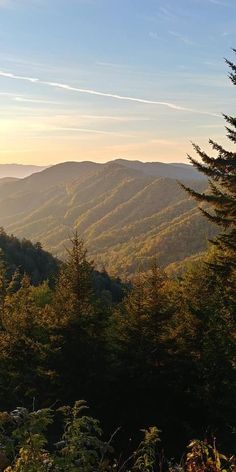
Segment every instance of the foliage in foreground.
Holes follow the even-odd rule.
[[[87,407],[85,401],[77,401],[73,407],[63,407],[55,412],[51,409],[46,409],[30,412],[24,408],[17,408],[10,413],[2,412],[0,416],[1,431],[0,436],[1,441],[0,450],[0,470],[7,472],[105,472],[113,471],[122,472],[159,472],[164,471],[175,472],[236,472],[235,457],[228,457],[218,452],[214,440],[212,445],[206,441],[192,440],[189,445],[180,465],[166,460],[160,446],[160,432],[155,426],[142,431],[143,438],[137,449],[127,457],[120,455],[117,459],[113,446],[114,438],[119,429],[112,435],[108,441],[104,440],[99,421],[85,414]],[[62,431],[60,436],[57,432],[57,442],[48,440],[48,427],[52,426],[54,420],[57,415],[62,417]]]

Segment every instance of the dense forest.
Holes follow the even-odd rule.
[[[30,241],[25,239],[20,240],[12,235],[8,235],[3,228],[0,228],[0,256],[6,268],[6,278],[8,279],[12,276],[17,274],[19,282],[23,275],[27,275],[32,285],[37,286],[44,282],[48,283],[49,287],[53,287],[57,279],[60,267],[64,263],[43,249],[39,242],[34,244]],[[104,301],[108,300],[114,302],[120,301],[129,287],[128,283],[122,283],[120,279],[116,277],[110,277],[104,268],[100,271],[92,269],[92,285],[95,295]]]
[[[154,472],[164,470],[194,472],[235,471],[236,365],[236,232],[235,224],[236,204],[236,176],[235,153],[226,150],[214,141],[210,142],[217,155],[211,158],[195,144],[195,150],[201,159],[190,158],[193,165],[210,180],[207,190],[194,189],[184,182],[182,190],[198,201],[204,217],[219,227],[219,233],[203,256],[189,263],[179,275],[168,275],[154,260],[145,272],[137,271],[130,286],[123,285],[119,280],[111,280],[106,272],[96,272],[82,240],[74,232],[65,262],[59,264],[38,245],[18,241],[2,232],[1,236],[6,243],[2,252],[0,274],[0,404],[3,411],[0,416],[0,469],[9,472],[63,471],[76,472],[107,472],[113,470],[128,472]],[[232,143],[236,144],[236,119],[225,115],[228,136]],[[12,268],[16,263],[16,255],[21,254],[19,265],[23,266],[22,256],[25,252],[27,263],[24,271]],[[55,269],[53,284],[47,281],[47,264]],[[236,66],[229,62],[232,83],[236,84]],[[25,269],[33,263],[37,269],[37,281],[33,281],[35,271]],[[39,271],[39,260],[42,255],[45,274]],[[9,243],[14,248],[9,259]],[[87,406],[83,399],[87,401],[91,409],[87,414]],[[181,455],[192,438],[185,455]],[[116,295],[112,296],[112,286]]]
[[[1,381],[0,401],[2,410],[13,411],[15,406],[32,411],[44,410],[35,420],[37,425],[48,423],[42,417],[49,406],[56,410],[65,404],[72,405],[79,398],[86,398],[91,408],[91,414],[102,421],[106,436],[120,426],[122,431],[114,440],[118,449],[129,455],[131,447],[135,449],[140,437],[136,432],[155,423],[162,431],[162,442],[167,454],[178,458],[189,439],[195,437],[212,439],[216,434],[219,446],[227,453],[233,453],[235,442],[234,426],[235,412],[235,273],[228,271],[227,282],[218,265],[223,253],[216,249],[194,264],[179,278],[171,279],[155,265],[145,274],[137,274],[132,289],[128,290],[122,301],[114,302],[108,297],[102,298],[95,294],[93,287],[93,266],[87,259],[83,244],[75,234],[66,263],[62,265],[55,286],[51,289],[46,281],[34,287],[26,274],[22,278],[17,272],[9,281],[3,261],[1,271],[1,312],[0,357]],[[53,427],[48,437],[54,440],[56,434]],[[229,256],[226,268],[232,262]]]
[[[0,250],[6,264],[8,277],[13,275],[17,271],[22,275],[27,273],[33,285],[37,285],[46,280],[51,284],[52,284],[59,269],[59,261],[49,253],[43,250],[40,242],[33,244],[28,240],[24,239],[20,241],[20,240],[12,235],[11,236],[7,235],[3,228],[0,228]]]

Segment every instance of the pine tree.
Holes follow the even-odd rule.
[[[6,271],[6,266],[3,253],[1,249],[0,252],[0,318],[1,322],[0,323],[2,329],[2,321],[4,310],[5,303],[5,299],[7,291]]]
[[[80,240],[76,232],[71,239],[71,246],[67,252],[68,254],[67,259],[61,269],[58,281],[55,288],[55,292],[52,304],[52,310],[54,311],[55,329],[60,339],[60,347],[56,361],[56,370],[61,383],[59,387],[61,397],[73,399],[77,397],[85,397],[89,399],[94,393],[92,387],[95,375],[99,378],[99,374],[104,368],[104,347],[103,345],[106,314],[96,302],[93,292],[92,282],[93,272],[93,265],[87,259],[87,253],[82,240]]]
[[[166,275],[154,264],[150,271],[146,274],[138,273],[133,282],[133,287],[131,291],[120,305],[114,310],[111,338],[114,337],[114,344],[117,355],[119,369],[122,374],[126,372],[128,376],[136,379],[138,383],[145,385],[152,382],[153,376],[157,375],[166,358],[165,331],[168,320],[171,314],[168,308],[165,292]]]
[[[93,266],[87,259],[87,250],[85,249],[83,241],[79,239],[79,238],[76,232],[71,240],[71,248],[67,249],[67,260],[61,269],[56,287],[54,302],[55,309],[61,319],[61,321],[66,323],[71,322],[81,322],[83,317],[87,317],[91,313],[93,293],[92,288],[92,278]]]
[[[195,144],[193,146],[201,161],[189,156],[190,163],[208,178],[209,186],[206,192],[200,193],[183,185],[184,189],[199,202],[204,205],[200,207],[203,214],[220,228],[219,236],[211,242],[215,246],[213,251],[208,254],[208,261],[202,267],[199,273],[186,274],[183,288],[186,293],[183,298],[188,299],[188,309],[192,316],[196,320],[195,343],[189,351],[191,355],[196,350],[194,355],[196,359],[196,385],[197,399],[205,409],[209,424],[213,426],[221,424],[223,430],[225,423],[229,425],[235,415],[234,400],[236,388],[235,373],[236,345],[235,341],[236,329],[235,319],[236,309],[236,187],[236,153],[233,147],[236,143],[236,118],[227,115],[223,115],[226,122],[226,135],[231,143],[231,149],[227,149],[210,138],[209,142],[216,156],[209,155]],[[236,66],[233,62],[226,60],[230,70],[229,79],[236,86]],[[194,379],[191,387],[194,391]]]
[[[202,160],[202,163],[188,155],[189,160],[199,171],[207,176],[209,180],[209,188],[207,193],[200,193],[183,185],[182,186],[186,191],[198,201],[204,204],[204,208],[200,208],[203,214],[211,221],[217,224],[223,230],[217,238],[212,242],[216,245],[218,252],[217,262],[211,266],[219,270],[226,276],[232,275],[236,268],[236,152],[224,149],[221,145],[210,139],[209,142],[213,150],[217,152],[217,157],[211,157],[197,145],[193,144],[195,150]],[[228,139],[235,144],[236,142],[236,118],[228,115],[223,115],[227,123],[226,129]],[[236,85],[236,65],[230,61],[226,60],[231,70],[229,77],[233,84]],[[211,207],[213,211],[207,209]]]
[[[32,400],[36,395],[40,402],[50,398],[51,388],[55,377],[54,373],[50,368],[50,362],[49,357],[53,354],[49,331],[43,311],[35,303],[30,282],[28,276],[24,276],[18,291],[19,278],[17,272],[6,285],[4,301],[4,308],[1,314],[0,347],[0,402],[4,405],[13,406],[14,402],[24,401],[31,404]]]

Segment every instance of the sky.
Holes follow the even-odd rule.
[[[222,113],[235,114],[235,91],[227,76],[228,70],[223,58],[235,59],[231,48],[236,47],[236,0],[0,0],[0,163],[17,163],[47,165],[69,160],[90,160],[102,162],[118,158],[137,159],[144,161],[187,162],[187,153],[192,154],[191,142],[195,142],[208,151],[208,139],[211,138],[225,145],[226,141]]]

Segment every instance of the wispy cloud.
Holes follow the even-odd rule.
[[[85,133],[101,135],[107,135],[123,137],[128,138],[137,138],[137,135],[132,135],[123,133],[108,131],[99,130],[95,129],[86,128],[66,127],[57,127],[59,128],[54,128],[55,131],[63,131],[77,133]]]
[[[112,115],[94,115],[83,114],[79,115],[80,120],[81,119],[86,119],[96,121],[106,121],[125,122],[131,122],[150,121],[151,119],[152,118],[142,116],[130,115],[122,115],[118,116]]]
[[[232,35],[232,33],[228,31],[223,31],[225,32],[222,32],[221,36],[223,37],[227,37],[231,35]]]
[[[118,68],[128,68],[129,66],[125,64],[116,63],[112,62],[101,61],[98,61],[97,60],[96,65],[104,67],[116,68],[120,69]]]
[[[132,134],[126,131],[123,132],[119,130],[111,130],[104,127],[104,123],[109,122],[111,117],[104,116],[101,122],[101,117],[86,115],[70,115],[59,115],[31,116],[30,121],[25,117],[17,117],[13,119],[0,118],[0,133],[3,137],[10,129],[14,132],[15,136],[19,136],[27,138],[54,137],[70,137],[76,138],[76,136],[89,134],[116,137],[129,138],[133,138],[137,139],[139,135]],[[102,129],[97,128],[101,125],[103,125]]]
[[[203,62],[204,65],[216,67],[222,67],[222,63],[221,61],[211,60],[207,60]]]
[[[27,103],[44,104],[60,105],[60,102],[57,102],[48,100],[40,99],[28,98],[17,96],[16,96],[12,98],[14,99],[12,100],[19,102]]]
[[[18,94],[10,92],[7,92],[3,91],[5,92],[0,92],[0,96],[7,97],[16,102],[28,103],[43,104],[57,105],[61,105],[61,102],[58,102],[45,99],[38,98],[34,98],[28,97]]]
[[[222,124],[206,124],[202,125],[197,125],[197,128],[212,129],[221,129],[223,130],[224,128]]]
[[[182,42],[188,45],[196,45],[196,43],[189,38],[185,36],[180,33],[173,31],[169,31],[169,34],[180,40]]]
[[[170,21],[175,21],[179,18],[178,17],[176,13],[173,9],[168,6],[161,6],[159,10],[159,15],[164,19]]]
[[[159,38],[158,34],[156,32],[150,31],[148,34],[150,38],[155,39],[155,40]]]
[[[13,98],[17,97],[16,96],[16,94],[15,93],[7,92],[0,92],[0,96],[8,97]]]
[[[81,94],[85,94],[118,100],[126,101],[144,104],[160,106],[165,107],[172,110],[200,114],[219,117],[220,115],[213,113],[207,111],[190,108],[176,104],[171,102],[163,101],[152,100],[143,98],[127,96],[106,92],[96,91],[98,90],[89,89],[74,87],[70,85],[64,83],[47,81],[36,78],[29,77],[17,75],[9,72],[0,71],[0,77],[8,78],[14,80],[27,81],[33,84],[38,84],[47,86],[68,91],[76,92]]]
[[[208,0],[209,3],[216,5],[226,7],[231,5],[227,2],[222,0]]]

